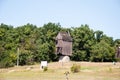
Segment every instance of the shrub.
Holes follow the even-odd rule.
[[[11,61],[13,60],[9,60],[5,58],[4,60],[0,61],[0,68],[4,68],[13,67],[14,65],[15,64]]]
[[[43,67],[43,71],[47,71],[48,69],[48,67]]]
[[[73,64],[71,68],[71,72],[75,73],[80,72],[80,70],[81,66],[76,64]]]
[[[28,53],[21,53],[19,56],[19,65],[23,66],[24,65],[33,65],[34,64],[33,59],[33,55]]]
[[[13,67],[15,64],[16,60],[15,56],[16,57],[14,53],[13,52],[9,52],[5,51],[7,52],[0,53],[0,68],[4,68]]]

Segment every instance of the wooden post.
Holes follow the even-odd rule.
[[[17,50],[17,66],[19,66],[19,47]]]

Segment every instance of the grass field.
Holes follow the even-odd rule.
[[[116,63],[116,65],[113,65],[112,61],[111,63],[101,63],[85,62],[69,62],[63,63],[57,62],[53,62],[48,64],[48,71],[44,72],[40,68],[40,64],[28,66],[24,66],[14,67],[6,69],[0,69],[0,80],[66,80],[66,77],[64,73],[67,71],[69,71],[70,73],[68,76],[69,80],[120,80],[120,63]],[[78,73],[71,73],[70,69],[70,68],[74,63],[82,65],[81,66],[81,71]]]

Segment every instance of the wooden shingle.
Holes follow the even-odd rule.
[[[56,54],[60,54],[68,56],[71,56],[72,54],[72,39],[69,33],[65,32],[59,32],[56,38]]]

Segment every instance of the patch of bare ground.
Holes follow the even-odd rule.
[[[41,70],[40,68],[40,64],[25,66],[18,66],[17,68],[17,66],[9,68],[1,69],[0,70],[0,80],[65,80],[65,71],[69,71],[70,72],[69,76],[68,74],[69,80],[119,80],[120,78],[120,63],[116,63],[116,65],[115,65],[111,62],[74,62],[70,61],[72,62],[54,62],[48,63],[48,70],[47,72],[43,72],[42,68]],[[72,73],[70,70],[70,69],[73,64],[77,64],[81,66],[81,71],[78,73]]]

